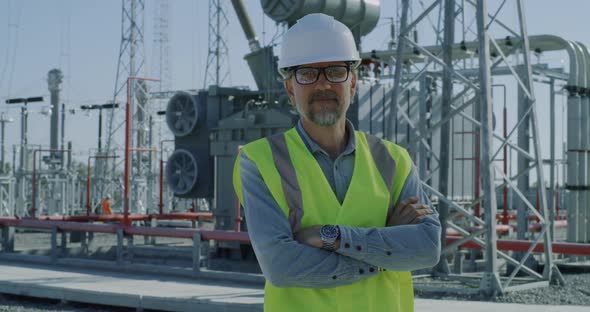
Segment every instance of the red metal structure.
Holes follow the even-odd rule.
[[[97,224],[78,222],[41,220],[32,218],[22,219],[11,217],[0,217],[0,226],[6,226],[45,230],[50,230],[55,228],[59,231],[78,231],[100,233],[107,233],[116,234],[118,230],[122,230],[124,235],[138,235],[192,239],[195,233],[199,233],[202,240],[233,241],[244,243],[251,243],[247,232],[224,231],[216,230],[205,231],[189,229],[163,228],[154,228],[127,226],[120,224]]]
[[[565,242],[552,242],[552,249],[553,253],[573,255],[590,255],[590,244],[573,243]],[[522,240],[502,240],[501,239],[497,240],[497,250],[507,250],[512,251],[527,252],[528,250],[535,242]],[[473,241],[468,241],[460,245],[460,247],[472,249],[482,249],[482,247]],[[460,236],[447,236],[447,245],[451,244],[456,241],[457,241],[463,238]],[[534,247],[533,252],[537,252],[539,253],[544,252],[544,245],[541,242]]]
[[[43,220],[36,218],[27,218],[23,219],[14,217],[0,217],[0,226],[6,226],[46,230],[56,228],[60,231],[80,231],[100,233],[115,233],[120,229],[127,235],[139,235],[184,238],[193,238],[195,233],[199,233],[202,240],[234,241],[245,243],[251,243],[247,232],[227,231],[221,231],[217,230],[209,231],[204,231],[188,229],[160,228],[139,227],[129,226],[122,224],[95,224],[82,222],[71,222],[76,218],[80,218],[80,221],[84,220],[84,216],[77,217],[61,217],[67,218],[72,221],[65,221]],[[565,242],[553,242],[553,253],[586,256],[590,256],[590,244],[573,243]],[[531,241],[517,240],[506,240],[498,239],[497,244],[498,250],[526,252],[535,242]],[[462,248],[477,249],[483,248],[472,240],[458,246]],[[463,238],[462,236],[452,235],[447,235],[447,246]],[[534,246],[533,251],[540,253],[544,251],[544,245],[539,243]],[[187,214],[178,214],[177,217],[186,219]],[[105,220],[104,216],[97,216],[96,219],[101,220]],[[112,218],[122,220],[122,216],[112,216]],[[139,215],[136,217],[140,218],[143,216]],[[192,215],[199,214],[194,212]]]

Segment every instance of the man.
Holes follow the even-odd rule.
[[[103,200],[101,204],[102,215],[103,214],[108,215],[113,214],[112,209],[112,207],[110,203],[110,198],[111,198],[110,194],[107,194],[105,198]]]
[[[410,270],[435,266],[440,256],[440,223],[421,187],[419,179],[406,150],[394,144],[354,130],[353,126],[345,117],[356,88],[356,69],[360,60],[352,34],[345,25],[324,14],[310,14],[299,20],[283,37],[279,65],[290,100],[300,114],[300,120],[296,127],[284,133],[253,142],[243,147],[234,167],[234,187],[243,206],[253,247],[267,282],[265,288],[265,311],[397,311],[402,312],[413,311],[413,291]]]

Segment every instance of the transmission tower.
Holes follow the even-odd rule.
[[[229,77],[230,73],[229,66],[228,48],[225,40],[226,36],[225,35],[229,22],[227,17],[225,3],[228,1],[218,0],[209,0],[209,15],[208,38],[208,51],[207,62],[204,80],[204,86],[205,88],[212,84],[219,86],[224,84]]]
[[[414,2],[402,0],[399,10],[399,30],[395,50],[373,51],[369,54],[394,65],[393,86],[389,111],[383,111],[387,118],[384,134],[386,138],[406,146],[412,154],[416,153],[420,174],[426,190],[437,199],[441,219],[443,255],[433,274],[452,278],[457,275],[450,274],[447,259],[462,245],[482,248],[485,267],[481,274],[462,276],[455,280],[479,285],[478,293],[485,295],[493,295],[513,290],[536,287],[563,280],[553,260],[550,231],[553,219],[549,217],[543,170],[536,105],[532,84],[533,74],[529,55],[535,48],[530,46],[527,32],[522,0],[514,1],[514,12],[505,8],[506,0],[488,13],[488,0],[443,0]],[[540,231],[527,246],[527,251],[510,254],[497,249],[497,192],[508,188],[515,194],[519,219],[518,226],[519,240],[527,239],[529,213],[539,220]],[[518,122],[502,136],[493,131],[492,75],[511,80],[518,90]],[[544,245],[545,270],[542,275],[525,265],[534,260],[532,250],[538,245]],[[496,164],[507,160],[506,147],[518,156],[518,174],[511,176]],[[535,174],[538,180],[539,212],[525,194],[529,194],[529,174]],[[459,183],[466,183],[474,186],[468,201],[453,188]],[[420,31],[433,35],[419,43],[416,34]],[[456,233],[455,239],[447,245],[447,229]],[[507,26],[501,19],[514,20],[516,14],[516,27]],[[464,168],[465,175],[456,175],[457,167]],[[505,277],[500,273],[502,265],[506,265]],[[516,274],[524,274],[527,278],[515,279]],[[508,60],[508,56],[514,56],[516,63]],[[423,44],[430,39],[433,44]],[[516,144],[511,138],[517,136]]]
[[[130,104],[132,117],[131,123],[130,146],[136,150],[131,152],[132,158],[131,166],[132,170],[131,182],[132,188],[131,192],[132,196],[130,206],[131,212],[135,212],[135,204],[139,199],[144,203],[149,202],[147,186],[151,171],[151,165],[149,152],[135,151],[138,149],[148,149],[151,144],[151,129],[150,118],[152,111],[149,102],[148,82],[139,78],[128,78],[133,77],[143,77],[145,72],[144,29],[144,15],[145,5],[143,0],[122,0],[122,32],[113,101],[121,103],[118,109],[110,109],[107,120],[108,124],[107,128],[108,132],[106,149],[97,151],[103,155],[116,155],[120,157],[108,164],[106,159],[97,159],[95,172],[101,176],[95,176],[97,188],[95,194],[101,198],[109,193],[115,197],[115,206],[125,206],[119,201],[121,197],[115,194],[120,194],[123,184],[120,177],[123,170],[125,138],[125,111],[127,100]]]
[[[157,92],[170,91],[171,85],[171,66],[169,56],[170,51],[169,40],[169,14],[170,4],[168,0],[161,0],[156,3],[154,10],[154,29],[152,61],[152,73],[151,77],[159,79],[159,81],[155,83],[156,90]]]

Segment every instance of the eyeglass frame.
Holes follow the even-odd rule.
[[[296,66],[289,68],[290,76],[294,76],[297,83],[301,85],[311,85],[315,83],[319,80],[320,74],[324,73],[323,74],[325,79],[332,83],[342,83],[348,80],[351,71],[354,70],[353,65],[346,61],[346,64],[340,65],[331,65],[323,67]],[[346,67],[347,71],[346,77],[344,80],[336,82],[330,80],[327,76],[325,70],[331,67]],[[318,73],[314,81],[309,83],[301,83],[297,78],[296,71],[300,69],[317,69]],[[288,77],[284,79],[291,78]]]

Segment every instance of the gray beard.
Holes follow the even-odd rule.
[[[328,127],[334,125],[338,119],[339,119],[341,114],[337,111],[327,111],[329,112],[325,112],[317,113],[309,112],[307,113],[307,117],[314,123],[319,126],[326,127]]]
[[[334,125],[341,116],[341,112],[337,108],[342,104],[336,99],[338,105],[336,109],[332,111],[328,110],[321,110],[318,114],[313,111],[311,106],[318,105],[313,103],[313,97],[310,103],[308,111],[304,112],[306,117],[315,124],[322,127],[328,127]],[[318,95],[322,95],[319,92]],[[326,93],[328,92],[323,91]]]
[[[297,111],[300,116],[304,116],[312,122],[317,125],[323,127],[328,127],[334,125],[341,116],[341,112],[337,110],[333,111],[323,111],[319,113],[315,113],[310,109],[307,111],[301,111],[300,107],[296,106]]]

